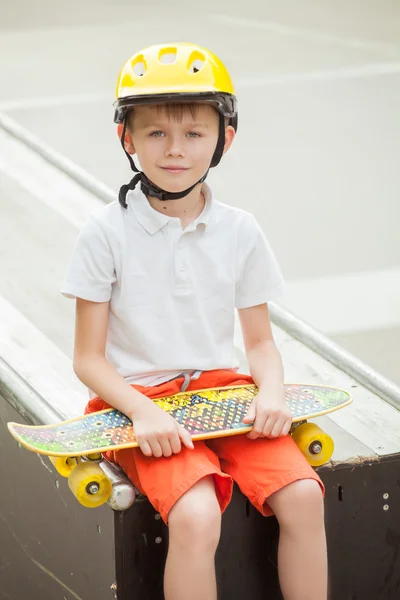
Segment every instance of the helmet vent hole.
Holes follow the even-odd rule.
[[[167,50],[160,54],[160,55],[159,59],[162,64],[174,64],[176,61],[176,53],[177,52],[172,49],[167,49]]]
[[[138,77],[142,77],[146,72],[147,69],[146,64],[143,58],[144,57],[140,57],[135,63],[133,66],[133,70],[134,74]]]
[[[202,68],[204,64],[204,61],[200,59],[195,59],[197,60],[192,61],[190,65],[189,66],[189,72],[194,74],[200,71]]]

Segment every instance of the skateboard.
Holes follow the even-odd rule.
[[[101,459],[101,452],[138,447],[131,420],[116,409],[107,409],[99,412],[90,414],[57,424],[41,426],[29,426],[12,422],[8,423],[9,431],[21,445],[32,452],[49,456],[60,475],[67,477],[70,489],[84,506],[93,507],[105,503],[111,494],[111,483],[97,464]],[[243,421],[251,402],[259,390],[254,384],[183,392],[153,401],[172,416],[191,434],[193,441],[241,434],[251,431],[251,425],[244,425]],[[307,422],[308,419],[324,415],[344,407],[353,401],[348,392],[337,388],[315,385],[285,384],[285,397],[294,418],[290,434],[311,465],[315,467],[324,464],[331,458],[334,448],[333,440],[317,424]]]

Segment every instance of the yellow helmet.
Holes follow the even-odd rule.
[[[174,43],[155,45],[144,49],[132,56],[125,64],[120,71],[117,83],[114,121],[122,124],[129,109],[140,104],[180,103],[191,102],[212,104],[225,117],[229,118],[231,124],[236,130],[237,126],[237,103],[234,87],[229,74],[226,68],[215,54],[199,46],[188,43]]]

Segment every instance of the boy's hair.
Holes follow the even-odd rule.
[[[178,122],[182,122],[183,116],[189,112],[191,116],[195,120],[197,109],[204,104],[199,102],[188,102],[186,103],[174,103],[156,104],[144,105],[157,110],[158,113],[165,109],[168,118]],[[134,107],[129,110],[126,117],[127,121],[127,128],[132,131],[135,112],[141,107]],[[225,117],[225,126],[229,125],[229,118]],[[218,113],[217,109],[211,105],[207,105],[210,106]]]

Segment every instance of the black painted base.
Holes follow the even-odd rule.
[[[326,486],[326,519],[330,580],[330,600],[400,600],[400,455],[394,455],[378,462],[336,465],[322,467],[319,472]],[[219,600],[237,600],[245,598],[252,600],[277,600],[282,598],[279,589],[277,566],[277,552],[279,529],[276,518],[263,518],[235,488],[232,501],[224,515],[221,539],[216,559]],[[163,572],[168,543],[168,530],[145,498],[126,512],[115,514],[116,563],[118,600],[163,600],[162,586]]]

